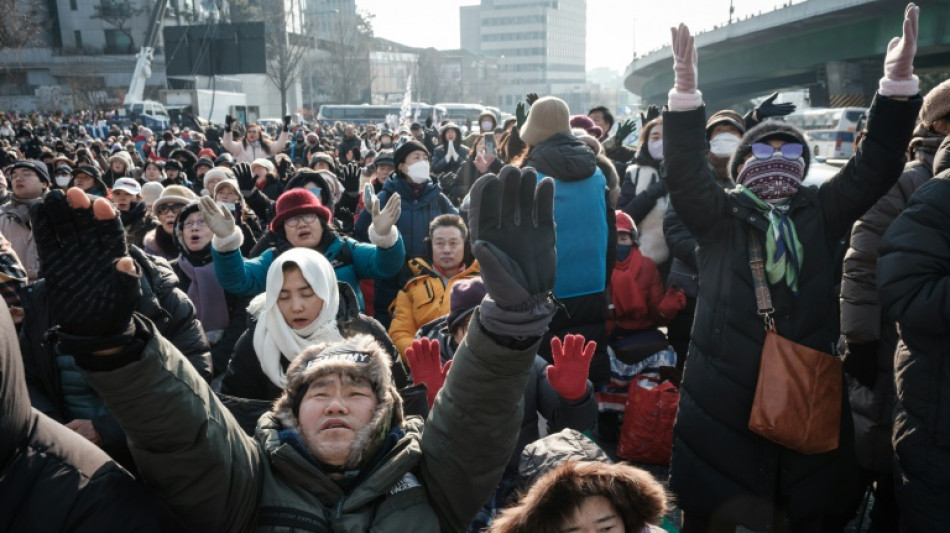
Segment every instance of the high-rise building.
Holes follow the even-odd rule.
[[[523,100],[526,92],[536,92],[543,95],[555,95],[565,100],[575,111],[587,104],[589,92],[586,80],[586,0],[481,0],[480,5],[460,7],[461,48],[499,58],[500,95],[499,106],[512,110],[518,101]]]
[[[356,16],[356,0],[304,0],[305,4],[304,8],[307,14],[307,30],[312,37],[325,38],[334,31],[339,31],[340,20],[347,20]]]

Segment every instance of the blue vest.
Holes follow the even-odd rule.
[[[555,179],[554,216],[556,226],[557,276],[554,293],[561,300],[605,291],[606,285],[606,262],[608,239],[606,192],[606,178],[598,167],[591,176],[578,182]],[[538,172],[539,183],[546,176]]]

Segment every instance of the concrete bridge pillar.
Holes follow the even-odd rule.
[[[859,62],[831,61],[824,64],[819,73],[819,83],[811,88],[811,105],[815,106],[842,107],[851,106],[864,107],[870,104],[870,98],[874,93],[879,74],[875,75],[869,65]],[[880,71],[880,66],[875,70]]]

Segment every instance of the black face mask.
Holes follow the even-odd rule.
[[[632,251],[633,245],[621,245],[617,244],[617,261],[623,261],[627,259]]]

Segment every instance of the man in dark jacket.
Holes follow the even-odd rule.
[[[472,190],[473,239],[489,295],[481,304],[424,428],[420,418],[403,419],[401,403],[389,376],[385,353],[368,336],[312,347],[299,356],[286,371],[287,387],[272,412],[259,419],[256,439],[249,439],[175,347],[164,340],[150,320],[133,312],[138,281],[134,261],[125,255],[122,229],[111,206],[102,198],[93,204],[80,191],[56,192],[34,212],[34,224],[60,330],[56,342],[63,351],[77,353],[77,363],[124,427],[142,476],[189,530],[240,531],[285,531],[289,528],[346,532],[458,531],[470,521],[500,477],[516,443],[522,395],[537,348],[555,307],[552,295],[556,262],[552,180],[537,181],[535,172],[506,167],[500,176],[483,177]],[[95,248],[87,260],[88,274],[79,284],[69,274],[72,263],[65,259],[79,245]],[[75,221],[69,228],[54,222],[65,216]],[[65,239],[62,232],[75,232],[75,239]]]
[[[24,289],[22,298],[25,317],[20,333],[20,341],[27,377],[27,383],[32,403],[36,409],[74,430],[99,446],[115,459],[128,468],[133,469],[124,432],[101,398],[96,394],[75,364],[74,355],[56,350],[46,337],[49,329],[55,325],[55,310],[50,307],[47,279],[42,279]],[[210,349],[202,328],[194,314],[194,307],[185,294],[177,288],[178,280],[169,264],[162,259],[150,256],[131,245],[129,252],[141,271],[141,295],[135,309],[153,321],[160,333],[180,351],[205,381],[212,379],[212,367]]]
[[[700,279],[713,282],[700,283],[696,315],[674,433],[670,486],[684,512],[684,532],[729,530],[738,524],[755,530],[776,528],[792,531],[841,531],[840,517],[856,495],[856,468],[851,421],[843,391],[838,449],[808,456],[761,437],[748,429],[765,334],[750,271],[749,244],[752,238],[763,241],[775,330],[787,339],[819,351],[829,351],[839,336],[835,292],[837,266],[831,252],[857,219],[881,197],[899,177],[921,99],[913,71],[918,9],[911,4],[905,13],[904,36],[889,45],[881,88],[869,111],[868,132],[855,156],[836,176],[816,189],[801,186],[810,157],[802,132],[780,122],[767,122],[748,131],[734,152],[729,173],[741,186],[725,192],[714,180],[706,159],[705,119],[701,93],[696,89],[696,45],[684,24],[673,32],[675,85],[670,94],[670,111],[664,113],[664,156],[671,199],[684,224],[697,240]]]
[[[155,502],[131,476],[97,447],[32,407],[26,386],[23,365],[13,323],[5,304],[0,307],[0,464],[0,531],[159,531]]]

